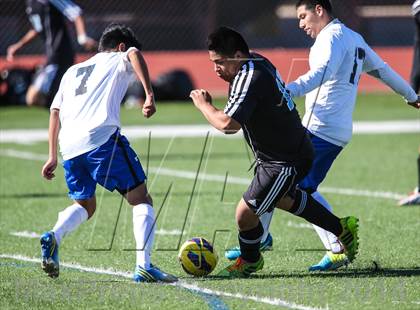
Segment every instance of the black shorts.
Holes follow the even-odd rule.
[[[243,198],[249,207],[259,216],[265,213],[273,210],[278,200],[287,195],[294,197],[297,185],[304,177],[308,173],[311,166],[312,161],[307,161],[297,165],[284,162],[259,162],[256,167],[254,173],[254,177],[246,192],[244,193]]]

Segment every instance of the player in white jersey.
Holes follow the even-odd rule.
[[[334,160],[349,141],[352,134],[352,115],[356,100],[358,83],[361,73],[365,72],[379,79],[404,98],[408,104],[416,108],[420,108],[419,98],[413,89],[374,52],[366,43],[361,35],[348,28],[332,15],[332,8],[329,0],[299,0],[296,5],[299,26],[316,41],[311,48],[309,58],[310,70],[293,82],[286,85],[292,97],[298,97],[306,94],[305,113],[302,122],[309,132],[315,149],[315,159],[311,170],[304,180],[299,184],[300,188],[308,192],[326,208],[332,210],[325,198],[317,190],[318,186],[324,179]],[[347,258],[342,252],[344,248],[334,235],[316,226],[315,228],[328,252],[319,263],[310,267],[310,271],[336,269],[348,263]],[[265,233],[261,242],[261,250],[271,248],[272,240],[268,230],[273,212],[262,215],[261,220]],[[233,259],[238,252],[236,248],[226,252],[226,257]]]
[[[142,111],[146,119],[154,114],[156,110],[146,62],[139,51],[140,45],[130,28],[119,24],[112,24],[104,30],[100,40],[99,53],[82,63],[70,67],[63,77],[58,91],[50,108],[49,145],[49,158],[42,168],[42,175],[49,180],[53,179],[57,163],[57,142],[59,141],[66,181],[73,204],[60,212],[54,228],[41,236],[42,268],[51,277],[59,277],[59,265],[58,248],[64,236],[74,230],[94,214],[96,207],[95,189],[97,183],[111,191],[117,190],[133,208],[133,227],[136,244],[136,266],[134,277],[135,282],[175,282],[177,278],[163,272],[151,264],[150,257],[154,235],[155,222],[152,199],[147,190],[145,183],[146,178],[138,157],[125,137],[120,134],[120,105],[128,86],[131,74],[135,74],[143,86],[147,95]]]

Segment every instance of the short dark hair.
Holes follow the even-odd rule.
[[[124,43],[127,49],[131,47],[135,47],[141,50],[141,45],[138,41],[131,28],[125,25],[116,23],[112,23],[106,27],[101,36],[98,50],[101,52],[116,48],[120,43]]]
[[[240,33],[230,28],[222,26],[217,29],[211,33],[208,37],[207,41],[208,51],[214,51],[221,55],[229,56],[233,56],[238,50],[249,56],[249,49],[248,45]]]
[[[307,10],[314,10],[316,6],[316,5],[320,5],[322,7],[330,14],[332,14],[332,6],[330,1],[328,0],[298,0],[296,3],[296,8],[301,7],[299,6],[306,5]]]

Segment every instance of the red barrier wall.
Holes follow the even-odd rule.
[[[152,79],[161,74],[169,70],[178,68],[186,70],[192,77],[197,87],[206,89],[215,95],[227,95],[228,84],[218,78],[213,70],[213,65],[208,59],[208,53],[205,51],[184,51],[182,52],[144,52],[144,56],[148,64]],[[285,81],[291,81],[301,74],[305,73],[308,68],[308,49],[266,49],[268,50],[256,50],[270,59],[277,68]],[[393,48],[375,48],[375,50],[392,68],[408,81],[411,69],[413,54],[413,49],[404,47]],[[19,56],[13,63],[7,62],[4,58],[0,58],[0,69],[16,66],[31,67],[38,64],[42,64],[44,60],[42,56]],[[359,90],[364,92],[385,91],[390,89],[377,80],[366,75],[361,78]],[[88,55],[78,55],[77,61],[81,61],[90,56]]]

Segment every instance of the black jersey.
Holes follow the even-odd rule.
[[[66,18],[61,11],[48,0],[27,0],[27,13],[30,21],[33,27],[43,39],[45,45],[47,60],[47,64],[73,65],[75,53],[72,45],[66,24]],[[69,1],[61,1],[66,4]]]
[[[296,162],[313,158],[313,149],[305,128],[303,127],[295,104],[285,89],[285,85],[273,64],[267,59],[257,54],[252,54],[250,59],[244,63],[230,85],[228,102],[224,110],[226,114],[240,123],[246,140],[250,146],[257,160],[267,161]]]

